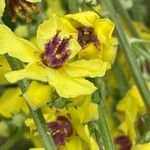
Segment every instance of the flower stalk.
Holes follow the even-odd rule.
[[[56,148],[52,138],[50,132],[47,127],[46,124],[46,122],[42,113],[40,109],[36,110],[32,110],[32,108],[28,105],[29,110],[34,121],[38,132],[42,140],[44,146],[46,150],[56,150]],[[7,60],[9,64],[12,69],[13,70],[17,70],[25,68],[23,66],[23,65],[18,59],[14,58],[11,57],[6,54],[6,56],[5,54]],[[21,80],[23,81],[19,81],[18,84],[23,94],[26,90],[27,90],[30,83],[30,81],[28,80]]]
[[[116,149],[114,145],[113,140],[111,136],[110,130],[109,129],[108,124],[106,120],[106,110],[104,102],[105,100],[106,94],[104,82],[102,79],[97,78],[96,80],[95,78],[95,83],[98,88],[98,91],[95,92],[95,98],[99,100],[99,117],[98,124],[99,130],[102,140],[103,143],[106,150],[114,150]]]
[[[116,8],[121,15],[125,22],[129,30],[132,35],[133,36],[140,39],[141,38],[139,34],[134,26],[130,17],[128,13],[122,5],[119,0],[114,0],[113,2]],[[138,46],[139,48],[145,50],[143,51],[148,51],[144,44],[143,43],[139,43]]]
[[[129,66],[133,77],[138,88],[142,96],[144,101],[148,108],[150,108],[150,100],[149,102],[150,93],[147,86],[145,81],[143,77],[139,67],[137,63],[132,49],[123,30],[120,19],[117,13],[111,0],[104,0],[103,2],[105,5],[107,9],[110,13],[109,14],[112,19],[115,23],[116,25],[116,29],[120,43],[122,49],[125,55]]]
[[[127,91],[128,91],[129,87],[129,85],[126,79],[122,69],[118,61],[119,60],[115,60],[115,62],[112,68],[112,71],[117,82],[119,86],[120,95],[123,96],[124,96]]]

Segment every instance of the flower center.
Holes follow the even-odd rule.
[[[56,120],[57,121],[53,121],[48,123],[48,127],[51,131],[51,134],[56,145],[59,146],[63,145],[65,144],[65,140],[66,138],[71,136],[73,133],[73,127],[70,121],[64,116],[58,116]]]
[[[62,67],[62,66],[69,57],[71,53],[71,52],[68,48],[69,42],[71,38],[71,35],[69,38],[65,38],[61,39],[61,36],[60,38],[59,33],[62,31],[57,31],[56,35],[52,38],[52,40],[48,42],[45,46],[45,50],[43,54],[41,55],[42,61],[45,65],[49,67],[56,68]]]
[[[19,16],[19,17],[24,19],[24,17],[27,23],[31,22],[31,20],[32,20],[30,15],[28,14],[31,13],[35,13],[39,12],[39,11],[35,3],[32,3],[25,0],[10,0],[6,1],[7,3],[7,7],[11,17],[12,17],[13,21],[16,21],[17,16]]]
[[[78,41],[81,46],[84,47],[88,44],[92,42],[93,44],[94,42],[94,44],[98,49],[99,45],[99,41],[97,37],[94,33],[94,29],[91,27],[82,26],[82,27],[77,28],[78,32]]]
[[[132,145],[130,140],[128,136],[124,135],[120,135],[122,136],[118,136],[115,140],[116,145],[117,144],[119,150],[131,150]]]

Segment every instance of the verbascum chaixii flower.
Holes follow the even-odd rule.
[[[42,0],[7,0],[6,3],[7,9],[9,13],[12,18],[13,21],[16,21],[17,17],[19,17],[25,19],[27,23],[31,21],[32,20],[31,18],[31,14],[33,13],[37,13],[38,11],[38,7],[37,9],[36,3],[40,2]]]
[[[108,62],[113,63],[116,55],[117,46],[117,40],[114,38],[112,36],[114,28],[115,27],[113,22],[110,19],[106,18],[100,18],[95,12],[89,11],[85,11],[87,12],[83,12],[75,14],[69,14],[65,16],[71,23],[76,29],[78,32],[78,42],[82,48],[82,50],[80,53],[80,58],[84,58],[88,60],[92,58],[100,58],[105,61],[110,61]]]
[[[4,10],[5,6],[5,0],[1,0],[0,3],[0,19],[3,15]]]
[[[47,108],[44,112],[44,117],[45,117],[48,128],[51,130],[51,134],[56,145],[59,150],[73,150],[78,149],[83,150],[87,149],[88,150],[97,150],[99,149],[98,146],[95,141],[90,135],[88,126],[84,124],[90,121],[94,120],[98,118],[98,108],[96,104],[90,102],[86,102],[88,103],[88,107],[86,107],[86,113],[85,110],[85,106],[81,106],[78,111],[78,108],[71,107],[67,109],[61,109]],[[30,132],[36,136],[38,136],[35,126],[32,119],[27,119],[26,121],[26,125],[30,127]],[[94,109],[94,114],[93,112]]]
[[[118,144],[122,143],[122,144],[127,146],[126,141],[131,149],[131,144],[133,149],[136,143],[136,134],[135,123],[137,119],[138,116],[146,112],[146,107],[142,98],[136,86],[134,84],[131,88],[123,98],[124,99],[121,99],[117,105],[116,109],[121,122],[119,126],[117,128],[119,134],[120,131],[120,137],[119,135],[116,139]]]
[[[5,57],[6,56],[0,56],[0,85],[4,85],[9,83],[5,77],[4,75],[9,72],[11,71],[11,69]]]
[[[6,89],[5,89],[4,93],[0,96],[0,115],[6,118],[10,118],[15,114],[20,112],[28,114],[26,113],[28,113],[28,109],[25,103],[25,102],[21,96],[21,92],[19,88],[15,87],[11,87]]]
[[[5,76],[9,82],[14,83],[18,81],[25,78],[42,81],[43,82],[48,82],[51,86],[55,88],[57,93],[61,96],[66,98],[80,96],[78,95],[83,95],[90,94],[95,91],[96,87],[90,82],[83,77],[99,77],[104,76],[106,70],[110,68],[110,63],[97,59],[83,60],[85,59],[76,60],[75,57],[81,49],[81,47],[77,41],[77,35],[76,31],[67,20],[64,19],[57,16],[53,16],[48,20],[44,21],[38,28],[37,35],[37,47],[30,42],[24,39],[17,37],[9,28],[4,25],[0,25],[0,33],[4,33],[0,35],[0,54],[2,55],[6,53],[11,56],[15,57],[19,59],[23,62],[27,63],[27,65],[24,69],[7,73]]]

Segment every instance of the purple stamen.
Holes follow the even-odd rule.
[[[50,122],[48,123],[48,127],[51,131],[51,134],[55,143],[57,146],[62,145],[66,144],[65,143],[66,138],[71,136],[73,133],[73,127],[70,121],[64,116],[58,116],[56,120],[57,121]]]
[[[78,40],[79,44],[83,47],[87,46],[88,44],[92,42],[93,44],[94,42],[94,44],[98,49],[99,45],[99,41],[97,37],[94,33],[94,29],[90,27],[83,26],[78,28],[77,27],[78,33]]]
[[[45,46],[45,50],[43,54],[41,56],[42,61],[46,66],[54,68],[58,68],[62,66],[68,58],[70,56],[71,52],[68,48],[68,47],[71,37],[67,38],[65,38],[61,39],[59,35],[60,31],[61,30],[57,31],[56,35],[52,38],[52,40],[48,42]]]
[[[132,144],[128,136],[124,135],[120,135],[122,136],[118,136],[115,140],[115,143],[119,146],[119,150],[131,150]]]

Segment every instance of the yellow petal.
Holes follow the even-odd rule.
[[[38,64],[31,64],[33,65],[28,65],[25,69],[11,72],[6,74],[5,76],[9,82],[14,83],[22,79],[27,78],[41,81],[46,82],[48,81],[51,86],[55,88],[57,92],[60,96],[68,98],[72,97],[76,97],[76,96],[89,94],[93,93],[96,89],[96,88],[93,84],[86,80],[81,78],[72,78],[63,73],[62,70],[53,69],[45,66],[42,66]]]
[[[140,93],[135,85],[134,84],[126,96],[130,97],[136,100],[138,109],[138,112],[142,114],[142,113],[146,111],[146,107],[142,98],[140,94]],[[150,91],[150,82],[147,84],[149,89]]]
[[[4,11],[5,5],[5,0],[0,0],[0,17],[2,17]]]
[[[136,146],[134,150],[150,150],[150,141],[149,143],[139,144]]]
[[[101,58],[101,50],[100,50],[97,48],[96,48],[94,44],[90,43],[91,44],[88,44],[85,48],[80,51],[79,56],[80,59],[84,59],[88,60],[96,58]]]
[[[12,115],[18,112],[21,112],[22,111],[26,113],[28,112],[28,109],[23,98],[19,95],[21,95],[21,92],[19,88],[10,88],[6,89],[2,96],[0,98],[0,114],[5,117],[8,118],[12,117]]]
[[[101,44],[111,44],[112,42],[112,34],[115,26],[114,24],[110,19],[104,18],[105,19],[100,19],[96,20],[95,24],[94,22],[94,26],[95,34],[97,35],[99,40]]]
[[[89,138],[89,144],[90,150],[99,150],[98,144],[96,142],[92,136],[92,134],[91,136],[87,125],[85,125],[85,131]]]
[[[55,72],[55,74],[54,75],[50,75],[49,77],[49,81],[48,81],[50,85],[54,87],[59,95],[62,97],[70,98],[71,97],[76,97],[80,95],[85,95],[93,93],[96,89],[96,88],[93,83],[90,82],[85,79],[79,78],[72,78],[60,72]]]
[[[29,87],[27,91],[23,94],[23,96],[27,102],[32,108],[32,109],[36,110],[36,109],[46,106],[46,104],[52,100],[52,87],[48,85],[38,82],[34,81],[33,80]]]
[[[48,79],[48,69],[45,69],[48,67],[44,67],[37,64],[31,64],[33,65],[28,64],[30,65],[26,66],[26,68],[21,70],[9,72],[10,73],[5,74],[5,76],[10,83],[15,83],[20,80],[26,78],[34,80],[38,80],[41,81],[46,82],[48,81],[47,77]]]
[[[100,77],[104,76],[104,75],[106,71],[106,70],[110,69],[110,63],[102,61],[103,60],[97,59],[94,59],[90,60],[80,60],[66,64],[63,69],[66,74],[72,77]]]
[[[104,45],[106,44],[102,45],[101,58],[103,61],[107,61],[111,63],[112,65],[114,62],[116,57],[117,49],[117,43],[115,38],[112,39],[112,44]]]
[[[87,96],[85,97],[84,95],[85,100],[83,105],[82,105],[76,109],[70,109],[70,111],[74,117],[75,116],[81,121],[79,122],[85,123],[90,121],[97,120],[99,115],[98,112],[98,105],[94,103],[91,102],[90,97],[91,96]]]
[[[18,37],[6,26],[4,25],[0,25],[0,55],[2,55],[8,53],[10,56],[15,57],[19,59],[24,62],[28,62],[32,61],[32,60],[34,56],[34,52],[38,50],[36,48],[33,44],[26,40]]]
[[[95,12],[91,11],[84,11],[86,12],[82,12],[74,14],[69,14],[65,16],[72,24],[74,27],[78,27],[82,25],[85,26],[93,26],[94,23],[99,17]]]
[[[75,136],[73,137],[71,137],[68,142],[66,142],[64,147],[62,148],[59,149],[61,150],[78,150],[76,149],[80,150],[84,150],[83,146],[82,141],[79,137]]]
[[[122,100],[121,99],[117,105],[117,109],[119,112],[120,115],[122,113],[121,119],[122,121],[119,127],[119,129],[125,133],[125,134],[129,136],[132,143],[134,146],[136,139],[136,132],[135,127],[134,125],[138,115],[144,113],[146,110],[146,108],[138,90],[136,86],[134,84],[129,91],[127,93]]]
[[[8,84],[8,82],[4,76],[5,74],[11,71],[11,69],[5,57],[6,56],[0,56],[0,84]]]
[[[59,29],[61,31],[59,35],[60,35],[61,38],[65,38],[70,36],[74,37],[70,40],[69,44],[68,49],[71,50],[71,54],[70,58],[74,57],[80,50],[81,49],[80,46],[77,41],[77,33],[76,31],[67,20],[61,18],[57,16],[53,16],[48,20],[44,21],[41,25],[39,25],[37,33],[37,44],[41,51],[43,51],[45,47],[45,44],[49,42],[56,34]]]

